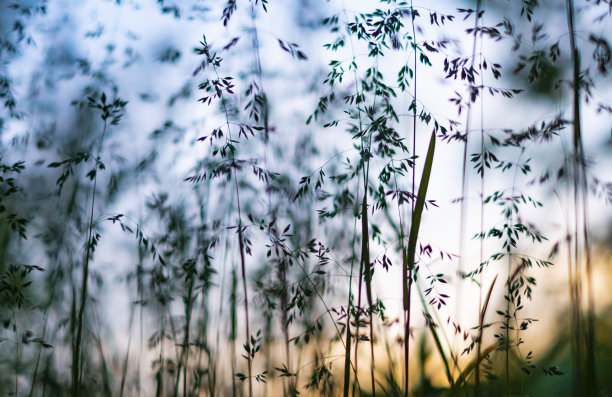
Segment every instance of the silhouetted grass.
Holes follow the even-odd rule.
[[[286,4],[229,0],[209,7],[158,2],[154,11],[178,28],[221,16],[221,23],[207,23],[188,70],[179,69],[187,57],[170,42],[142,72],[154,69],[156,92],[142,92],[131,68],[145,61],[131,44],[122,50],[123,63],[114,58],[123,39],[112,38],[103,61],[81,57],[42,41],[49,70],[39,71],[49,92],[59,92],[52,105],[34,82],[30,98],[19,89],[18,53],[33,54],[28,28],[47,19],[47,3],[15,4],[0,12],[3,22],[0,52],[9,68],[0,70],[0,133],[18,137],[24,125],[37,130],[23,140],[1,137],[0,170],[0,394],[19,396],[298,396],[378,396],[599,395],[609,390],[609,327],[592,279],[598,271],[589,208],[595,196],[612,202],[612,185],[595,178],[595,154],[587,153],[586,112],[610,113],[611,106],[598,99],[612,61],[605,27],[611,7],[608,1],[564,3],[568,33],[555,30],[552,5],[531,0],[516,3],[472,1],[453,5],[406,2],[295,4],[297,15],[291,18]],[[521,93],[538,87],[551,69],[558,71],[553,91],[559,113],[539,120],[505,119],[497,115],[528,109]],[[567,262],[567,307],[540,294],[536,278],[548,278],[553,266]],[[546,345],[532,335],[534,309],[567,313],[557,328],[546,329]],[[180,70],[184,80],[178,92],[165,91],[167,71]],[[109,37],[102,26],[84,35],[93,49]],[[144,145],[138,137],[149,119],[164,120]],[[64,112],[64,80],[74,83],[70,112]],[[553,191],[562,206],[560,216],[543,196]],[[430,75],[443,82],[432,96]],[[131,13],[130,5],[117,3],[112,10]],[[195,108],[199,120],[182,120]],[[454,210],[458,219],[439,219]],[[442,192],[458,198],[434,197]]]

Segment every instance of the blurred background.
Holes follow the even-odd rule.
[[[105,1],[0,1],[0,251],[0,394],[21,396],[286,395],[343,395],[344,390],[347,313],[352,322],[351,395],[371,395],[370,371],[375,353],[376,395],[404,395],[404,316],[401,278],[404,246],[432,132],[438,137],[419,234],[410,331],[410,395],[609,395],[612,391],[611,259],[612,255],[612,102],[609,77],[612,4],[608,1],[575,1],[575,30],[581,61],[578,67],[582,156],[576,155],[574,73],[566,3],[558,1],[449,1],[427,2],[304,0],[285,2],[259,0]],[[363,181],[359,167],[369,160],[358,137],[362,118],[396,132],[398,139],[374,138],[374,145],[391,144],[393,153],[374,152],[369,180],[369,244],[374,302],[369,319],[361,289]],[[480,336],[485,353],[479,360],[475,342]],[[379,26],[395,26],[397,31],[375,33]]]

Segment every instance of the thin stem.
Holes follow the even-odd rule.
[[[236,172],[232,172],[238,215],[238,229],[239,249],[241,269],[245,309],[246,346],[247,350],[246,356],[248,376],[247,380],[248,384],[248,396],[252,397],[252,362],[250,340],[249,313],[248,300],[248,292],[246,276],[246,266],[242,219],[241,211],[239,187]],[[228,137],[226,141],[228,144],[231,140],[231,130],[229,118],[229,111],[223,99],[220,100],[224,111]],[[217,66],[213,64],[213,69],[218,79],[220,78],[218,73]],[[231,161],[233,165],[235,162],[235,157],[233,149]]]
[[[231,339],[232,337],[231,349],[232,357],[231,361],[232,371],[232,396],[236,397],[238,394],[235,377],[234,375],[236,372],[236,346],[237,324],[236,297],[237,299],[237,278],[235,266],[232,270],[232,292],[230,297],[231,303]]]
[[[93,228],[93,224],[97,183],[97,170],[104,139],[107,129],[107,122],[104,118],[104,125],[102,135],[100,139],[97,155],[94,166],[93,186],[87,237],[86,246],[83,275],[82,277],[81,296],[80,306],[78,314],[76,342],[73,354],[72,371],[72,396],[76,397],[80,396],[81,347],[83,330],[84,316],[87,298],[89,266],[91,255]]]
[[[371,277],[369,258],[369,242],[367,212],[367,202],[370,156],[370,144],[366,149],[363,131],[363,121],[361,108],[357,99],[357,107],[358,123],[359,133],[361,137],[360,142],[360,156],[366,156],[366,165],[362,168],[363,183],[364,189],[361,214],[362,220],[361,224],[362,240],[362,246],[360,262],[358,299],[356,318],[355,365],[355,381],[353,385],[353,396],[355,393],[355,388],[358,381],[357,367],[359,332],[359,320],[361,309],[361,299],[363,279],[365,276],[367,300],[371,310],[372,306]],[[358,99],[359,95],[357,68],[353,69],[354,74],[355,94]],[[354,62],[356,56],[351,34],[349,34],[352,55]],[[372,368],[371,373],[372,390],[375,395],[375,389],[374,370]],[[346,388],[348,381],[345,369],[345,397],[349,391]],[[347,322],[347,331],[350,326],[350,306],[349,308]],[[374,367],[373,347],[371,347],[372,359],[371,366]],[[343,8],[346,18],[346,9],[343,3]],[[371,144],[371,133],[369,138]],[[350,337],[349,332],[346,337]],[[346,356],[351,356],[348,352]],[[369,326],[372,327],[371,321]]]
[[[586,377],[584,386],[579,383],[583,380],[578,379],[578,388],[583,390],[586,395],[590,396],[596,394],[596,371],[594,345],[594,301],[592,283],[592,274],[588,230],[587,207],[588,203],[587,194],[586,164],[581,129],[581,101],[580,54],[575,39],[575,12],[573,0],[566,0],[568,26],[571,51],[572,73],[573,117],[574,196],[575,212],[574,248],[575,264],[576,269],[575,280],[578,292],[575,305],[582,306],[581,279],[581,264],[579,248],[579,232],[581,228],[584,247],[585,272],[587,295],[587,306],[586,335],[579,334],[579,344],[583,343],[582,338],[584,338],[586,364],[584,371]],[[582,203],[582,225],[580,225],[579,204]],[[581,311],[578,320],[582,325],[583,321]],[[582,370],[577,368],[577,373],[581,374]],[[578,360],[583,360],[579,355]]]
[[[248,393],[249,397],[253,397],[252,386],[252,363],[250,339],[249,317],[248,294],[246,275],[246,270],[243,235],[243,232],[239,191],[236,173],[234,173],[234,182],[237,204],[238,214],[239,218],[238,229],[239,246],[243,288],[245,309],[245,323],[247,339],[246,346],[248,351],[246,355],[247,359],[248,381]]]
[[[363,278],[363,268],[364,268],[362,260],[360,260],[360,264],[358,282],[358,295],[355,318],[355,347],[354,356],[355,374],[355,378],[357,378],[358,358],[358,346],[360,338],[359,337],[360,322],[361,306],[362,290]],[[352,397],[355,397],[356,389],[356,381],[352,386]],[[350,322],[350,316],[349,319]]]
[[[482,309],[479,321],[479,336],[477,342],[477,363],[475,369],[475,393],[476,397],[481,397],[480,382],[480,359],[482,352],[482,347],[484,330],[483,328],[484,316],[490,295],[490,291],[485,302],[485,307],[482,306],[482,295],[483,273],[481,272],[479,276],[479,302],[478,307]],[[485,168],[483,164],[480,181],[480,235],[483,236],[484,230],[484,217],[485,183]],[[480,97],[480,112],[481,152],[482,159],[484,162],[485,150],[484,125],[484,99],[482,95]],[[479,63],[480,85],[484,88],[484,82],[482,62],[482,52],[483,42],[481,33],[480,48],[481,59]],[[480,242],[479,263],[483,263],[484,257],[484,238],[480,238]],[[477,0],[477,14],[481,5],[481,0]],[[478,27],[478,14],[476,20],[476,27]],[[491,287],[491,291],[495,282],[495,278]],[[474,40],[477,40],[475,35]]]
[[[410,351],[411,302],[412,283],[414,263],[408,263],[408,256],[407,251],[402,252],[403,262],[403,277],[402,281],[403,289],[404,311],[404,371],[404,396],[408,397],[409,393],[409,381],[410,365],[409,361]],[[416,142],[417,120],[417,112],[416,108],[417,100],[417,78],[418,72],[417,51],[415,21],[415,14],[413,0],[410,1],[411,18],[412,36],[414,51],[414,68],[413,91],[412,143],[412,153],[414,160],[412,167],[411,197],[415,198],[416,164]],[[414,219],[415,203],[414,198],[411,204],[411,219]]]
[[[352,285],[355,254],[353,250],[353,254],[351,260],[351,267],[349,278],[349,289],[347,309],[346,334],[345,351],[344,376],[343,391],[343,397],[349,397],[351,363],[350,356],[352,340],[350,322],[351,324],[351,308],[353,304]],[[356,235],[356,228],[357,220],[355,217],[354,222],[353,242],[352,240],[351,248],[354,250]],[[357,378],[355,378],[355,382],[357,382]],[[339,341],[342,341],[341,336]],[[356,368],[355,373],[356,375]]]
[[[459,246],[458,267],[457,271],[459,276],[456,287],[456,297],[455,314],[457,322],[461,323],[460,304],[460,298],[462,290],[461,275],[463,274],[464,260],[464,251],[466,231],[467,203],[466,197],[468,186],[468,162],[467,158],[468,152],[469,134],[471,121],[472,99],[472,90],[476,89],[473,82],[468,75],[468,94],[469,100],[466,113],[465,134],[462,162],[462,171],[461,188],[459,240]],[[472,46],[470,71],[473,75],[477,44],[478,40],[478,30],[481,12],[482,0],[477,0],[475,15]]]

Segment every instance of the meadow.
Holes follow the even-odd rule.
[[[612,129],[610,0],[368,1],[329,0],[107,1],[33,0],[0,5],[0,101],[0,335],[0,396],[476,396],[607,396],[612,394],[612,297],[610,293],[612,253]]]

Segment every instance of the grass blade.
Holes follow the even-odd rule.
[[[417,288],[425,313],[427,317],[427,326],[431,333],[434,340],[435,345],[444,366],[446,377],[452,390],[454,387],[454,381],[453,377],[451,373],[449,362],[445,352],[442,346],[440,338],[436,329],[436,325],[433,320],[433,318],[428,309],[428,307],[422,292],[420,288],[417,283]]]
[[[434,132],[432,132],[424,167],[418,192],[416,204],[414,209],[408,243],[407,260],[405,261],[404,272],[404,310],[407,310],[409,298],[407,292],[410,281],[406,276],[407,271],[406,266],[411,270],[414,266],[417,240],[423,210],[433,163],[436,137]]]

